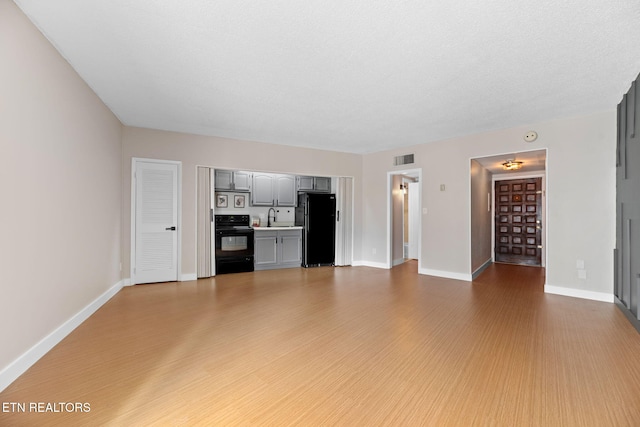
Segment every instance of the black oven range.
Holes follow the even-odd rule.
[[[254,271],[254,230],[250,226],[250,215],[215,215],[215,244],[216,274],[221,274]]]

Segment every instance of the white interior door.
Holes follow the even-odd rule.
[[[173,281],[178,281],[178,201],[179,163],[144,161],[134,159],[133,170],[134,174],[135,204],[135,233],[133,275],[132,280],[133,284]]]
[[[420,211],[419,194],[419,183],[416,182],[408,184],[408,233],[409,237],[408,248],[408,258],[413,259],[418,259],[419,228]]]

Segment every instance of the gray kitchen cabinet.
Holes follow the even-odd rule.
[[[215,169],[215,180],[214,182],[215,190],[226,191],[233,190],[233,171],[227,170],[221,170]]]
[[[251,204],[254,206],[274,206],[275,197],[274,196],[274,175],[266,173],[256,173],[253,174],[251,200]]]
[[[314,177],[316,191],[321,192],[325,192],[329,193],[331,190],[331,178],[325,177]]]
[[[286,268],[300,267],[302,260],[302,233],[300,228],[295,229],[265,230],[256,231],[254,235],[254,264],[255,270],[262,270]]]
[[[276,195],[275,199],[276,203],[276,206],[285,206],[292,207],[296,206],[297,198],[296,186],[295,177],[292,175],[275,175],[275,191]]]
[[[304,192],[324,192],[329,193],[331,190],[331,178],[327,177],[301,176],[298,176],[296,182],[297,180],[297,191]]]
[[[255,270],[260,270],[277,268],[278,260],[277,253],[278,245],[277,247],[278,231],[260,231],[254,233],[254,266]]]
[[[243,192],[251,190],[251,174],[247,172],[215,169],[215,177],[214,186],[216,191],[241,191]]]
[[[233,176],[234,180],[235,191],[251,191],[251,182],[252,178],[250,172],[235,171]]]
[[[298,176],[297,179],[297,190],[300,191],[314,191],[314,177],[310,176]]]
[[[263,173],[253,173],[253,182],[251,198],[251,204],[254,206],[296,206],[296,198],[295,177],[292,175]]]
[[[296,267],[300,267],[302,262],[302,230],[298,229],[294,230],[285,230],[277,232],[280,240],[280,262],[281,268]]]

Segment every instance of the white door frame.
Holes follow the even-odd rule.
[[[414,229],[419,229],[420,225],[420,219],[421,217],[419,208],[412,208],[412,205],[416,203],[420,196],[420,186],[419,182],[409,182],[408,185],[409,189],[408,194],[409,211],[408,216],[408,226],[409,232]],[[419,242],[417,239],[409,237],[407,255],[408,258],[412,258],[419,259],[418,253],[419,249]],[[413,254],[417,256],[412,257]]]
[[[406,174],[413,175],[417,174],[418,178],[418,187],[419,191],[418,198],[418,212],[422,213],[422,168],[414,168],[412,169],[406,169],[390,171],[387,172],[387,226],[386,257],[386,268],[390,269],[393,267],[392,252],[393,243],[392,238],[393,219],[392,210],[393,197],[392,193],[393,177],[397,175],[402,175]],[[418,230],[418,272],[420,272],[422,268],[422,259],[421,255],[422,241],[422,217],[419,213]]]
[[[142,158],[133,157],[131,169],[131,213],[130,272],[130,285],[136,285],[136,277],[134,273],[136,265],[136,182],[135,178],[136,170],[136,165],[140,162],[166,164],[176,164],[178,169],[177,180],[177,256],[176,260],[177,264],[177,280],[181,280],[181,236],[182,226],[181,215],[182,199],[181,195],[182,183],[182,163],[178,161],[163,160]]]

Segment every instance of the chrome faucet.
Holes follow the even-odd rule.
[[[268,215],[268,220],[267,227],[271,227],[272,223],[271,211],[273,211],[273,222],[277,221],[276,220],[276,212],[274,208],[269,208]]]

